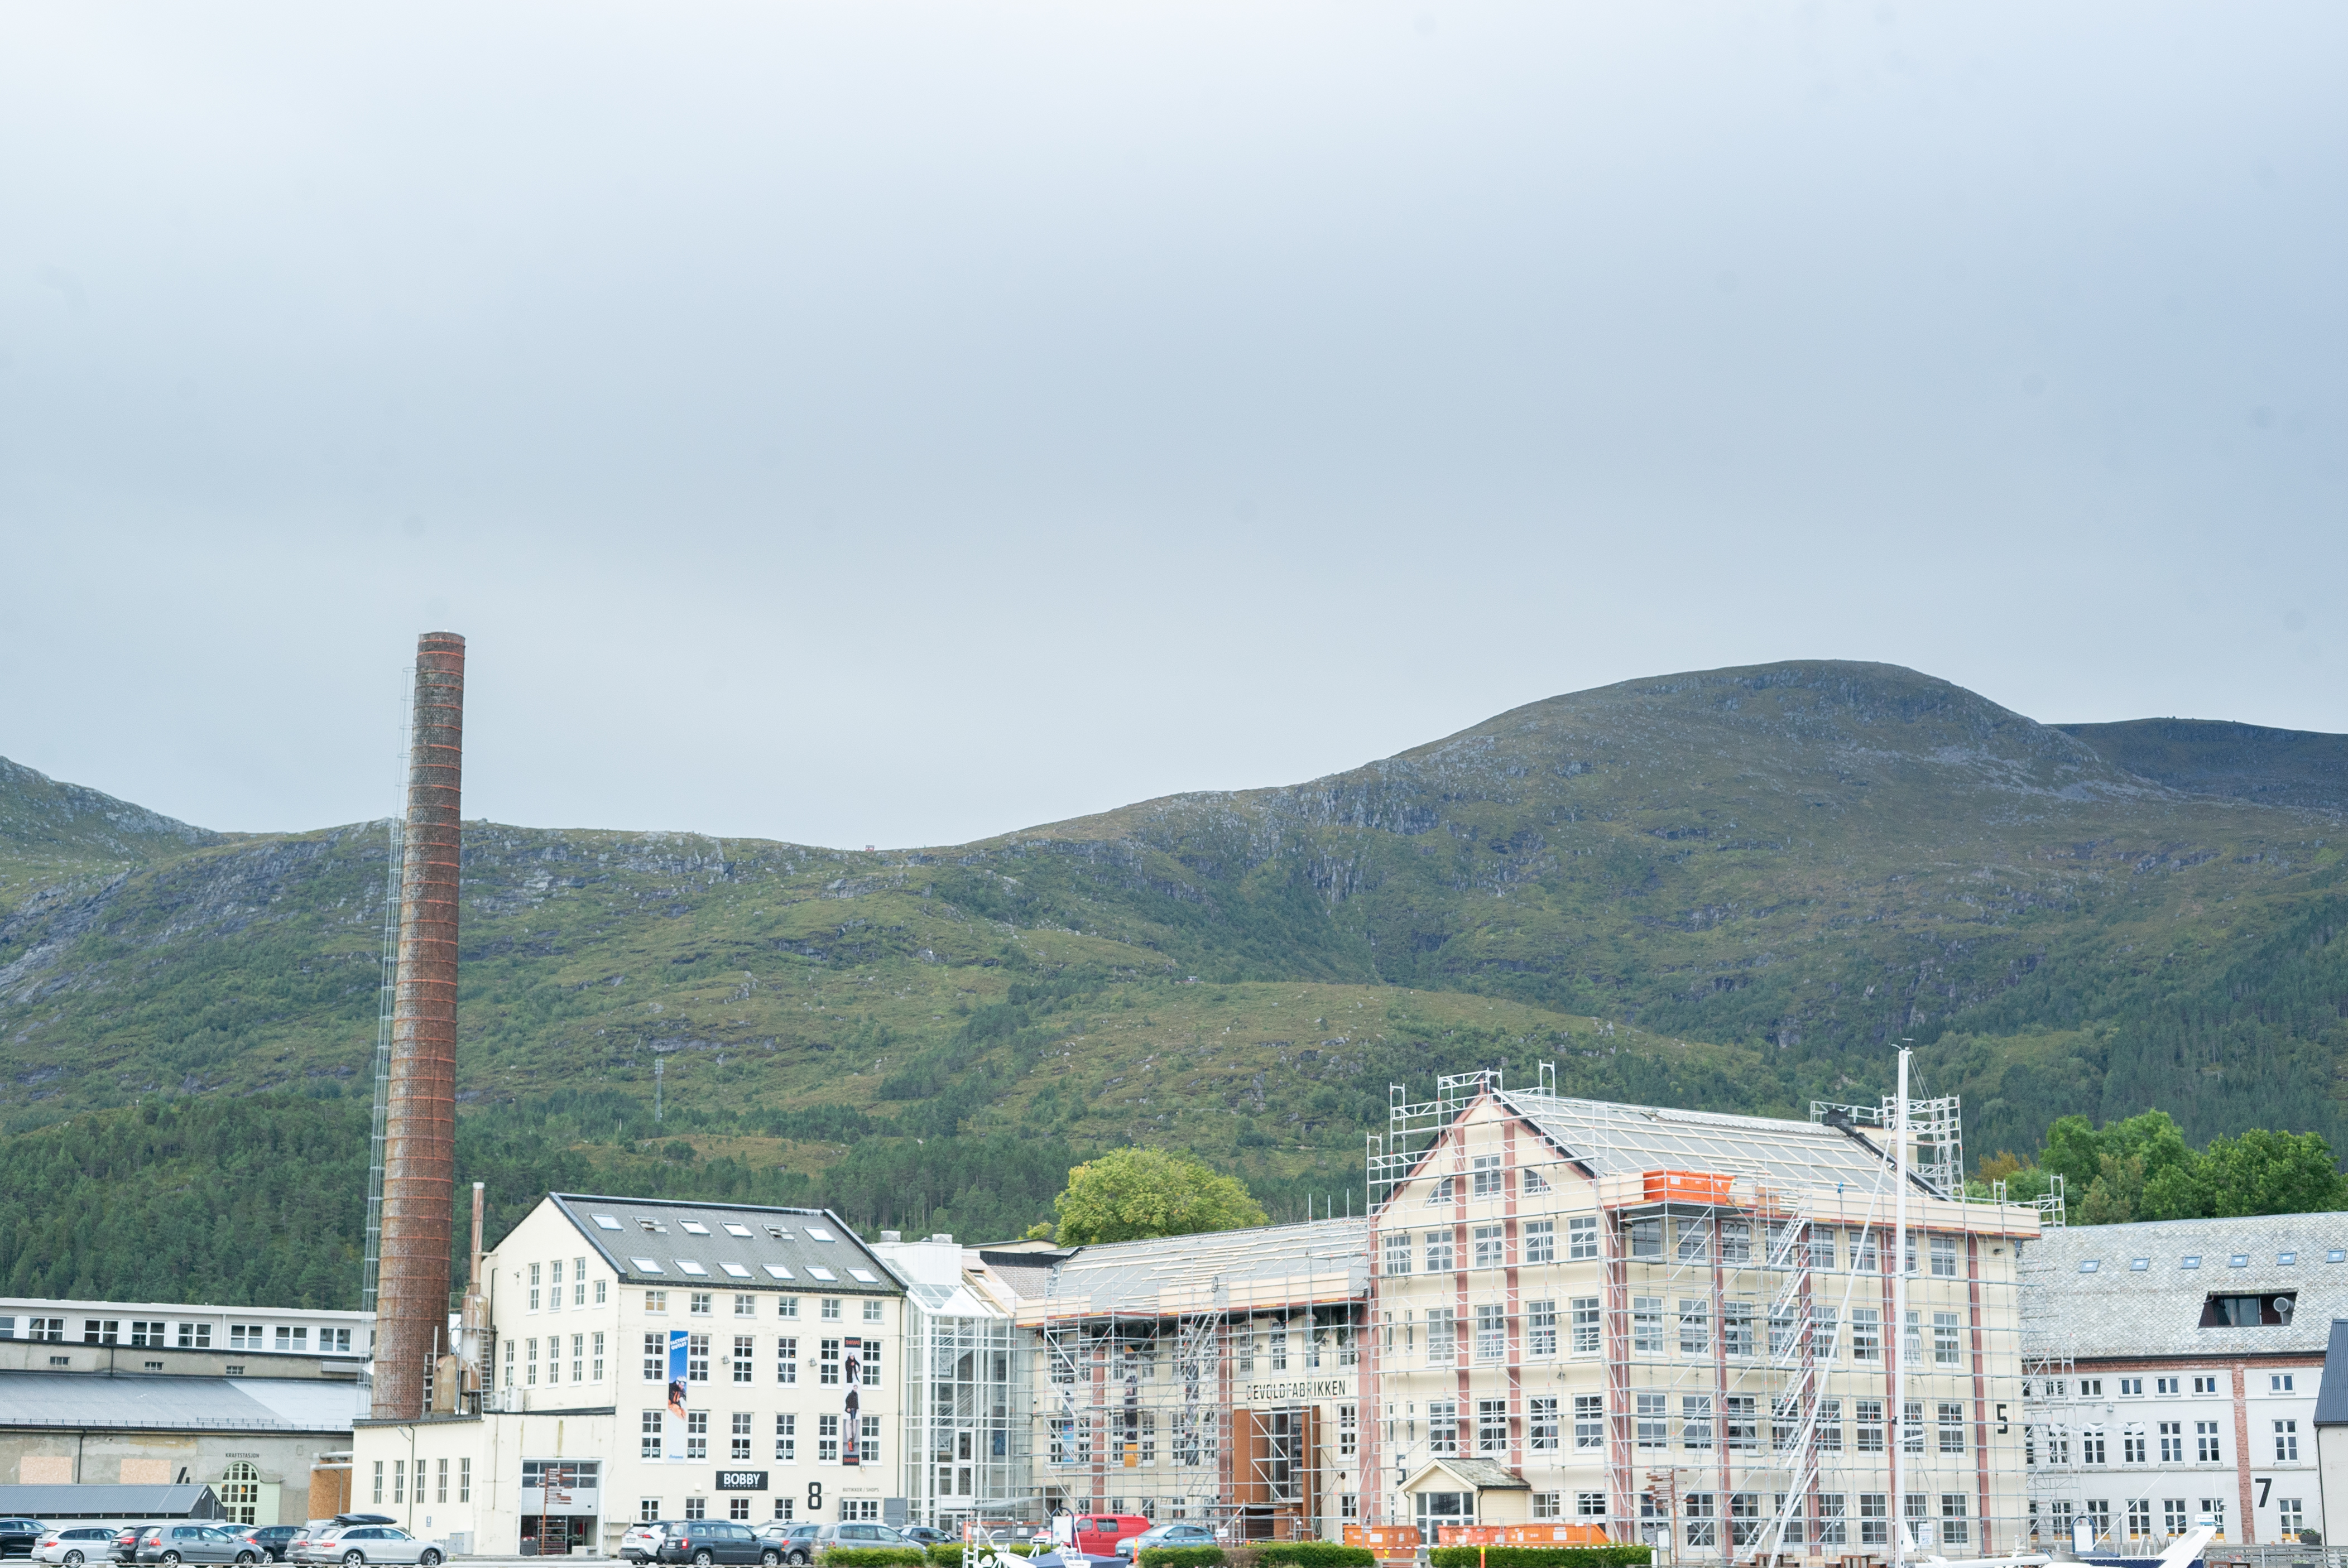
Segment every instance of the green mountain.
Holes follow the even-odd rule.
[[[469,1121],[541,1136],[610,1175],[721,1163],[773,1191],[859,1192],[860,1224],[1040,1214],[1046,1173],[986,1187],[958,1150],[975,1138],[1075,1153],[1137,1139],[1189,1147],[1243,1177],[1278,1214],[1359,1191],[1362,1132],[1383,1125],[1387,1083],[1500,1062],[1518,1079],[1553,1061],[1568,1091],[1799,1115],[1812,1098],[1869,1100],[1882,1091],[1894,1041],[1914,1039],[1928,1091],[1962,1093],[1972,1152],[2030,1148],[2053,1115],[2171,1110],[2194,1141],[2259,1125],[2316,1131],[2347,1147],[2338,1072],[2348,1053],[2348,895],[2340,865],[2343,737],[2168,721],[2053,728],[1913,671],[1850,662],[1799,662],[1642,680],[1530,704],[1416,750],[1296,786],[1170,797],[959,846],[858,853],[777,842],[474,824],[467,829],[459,1086]],[[20,1131],[158,1097],[363,1097],[374,1032],[386,846],[383,824],[235,837],[214,835],[0,764],[0,1126]]]

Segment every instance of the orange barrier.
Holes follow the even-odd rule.
[[[1529,1546],[1593,1546],[1610,1543],[1603,1526],[1569,1523],[1539,1523],[1512,1525],[1441,1526],[1437,1529],[1438,1545]]]
[[[1406,1554],[1414,1553],[1419,1542],[1418,1531],[1412,1525],[1372,1525],[1346,1524],[1342,1532],[1344,1544]]]

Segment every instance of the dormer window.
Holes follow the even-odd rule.
[[[2208,1297],[2200,1321],[2200,1327],[2290,1327],[2295,1311],[2295,1295],[2290,1292],[2271,1295],[2213,1295]]]

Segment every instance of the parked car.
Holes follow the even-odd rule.
[[[281,1523],[247,1531],[248,1537],[263,1547],[269,1562],[285,1562],[287,1555],[287,1547],[293,1537],[304,1527]]]
[[[916,1524],[900,1527],[901,1533],[915,1543],[924,1545],[953,1542],[958,1538],[945,1531],[928,1526]]]
[[[148,1531],[156,1527],[150,1523],[134,1523],[118,1527],[112,1532],[108,1553],[115,1563],[129,1563],[134,1561],[139,1542]]]
[[[366,1563],[417,1564],[421,1568],[436,1568],[446,1559],[447,1546],[437,1540],[415,1536],[393,1524],[360,1524],[341,1528],[324,1547],[314,1544],[311,1548],[311,1560],[338,1563],[345,1568],[358,1568]]]
[[[0,1519],[0,1557],[31,1556],[46,1532],[46,1527],[37,1520],[20,1518]]]
[[[633,1526],[622,1538],[619,1553],[633,1563],[690,1563],[705,1568],[719,1563],[761,1563],[773,1568],[786,1560],[784,1547],[742,1523],[706,1520],[654,1522]]]
[[[782,1562],[787,1564],[806,1564],[812,1562],[815,1549],[813,1537],[820,1526],[819,1522],[772,1521],[757,1528],[756,1532],[761,1539],[778,1547],[782,1552]]]
[[[1210,1527],[1199,1523],[1170,1522],[1156,1525],[1138,1535],[1126,1537],[1117,1542],[1115,1550],[1117,1556],[1137,1560],[1138,1550],[1148,1547],[1179,1547],[1210,1546],[1217,1544],[1216,1535]]]
[[[176,1568],[182,1563],[256,1563],[262,1556],[261,1549],[239,1532],[225,1527],[176,1521],[149,1526],[139,1537],[132,1561]]]
[[[1076,1516],[1074,1522],[1076,1550],[1088,1556],[1109,1556],[1117,1554],[1117,1546],[1120,1540],[1146,1533],[1152,1526],[1152,1522],[1144,1516],[1118,1514],[1084,1514]]]
[[[45,1531],[30,1555],[37,1562],[77,1567],[93,1558],[102,1562],[108,1561],[115,1532],[111,1528],[100,1526],[77,1526]]]

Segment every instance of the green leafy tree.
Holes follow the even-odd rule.
[[[2257,1130],[2213,1140],[2205,1152],[2194,1152],[2167,1112],[2150,1111],[2096,1129],[2085,1116],[2063,1116],[2051,1125],[2038,1161],[2043,1171],[2065,1177],[2073,1223],[2094,1225],[2182,1218],[2322,1212],[2348,1208],[2348,1178],[2340,1173],[2327,1142],[2320,1134]],[[2010,1195],[2024,1197],[2026,1168],[2008,1178]]]
[[[2200,1183],[2210,1216],[2220,1217],[2333,1211],[2348,1206],[2348,1180],[2343,1180],[2326,1142],[2321,1135],[2253,1129],[2235,1137],[2215,1138],[2201,1157]]]
[[[1217,1174],[1197,1160],[1152,1149],[1134,1147],[1117,1150],[1070,1170],[1067,1187],[1054,1201],[1058,1218],[1054,1236],[1061,1245],[1071,1245],[1206,1233],[1268,1224],[1268,1214],[1236,1178]]]
[[[2079,1223],[2093,1224],[2194,1217],[2205,1212],[2199,1174],[2199,1157],[2185,1142],[2180,1129],[2168,1112],[2156,1110],[2095,1128],[2085,1116],[2064,1116],[2051,1125],[2038,1164],[2046,1171],[2063,1175]]]

